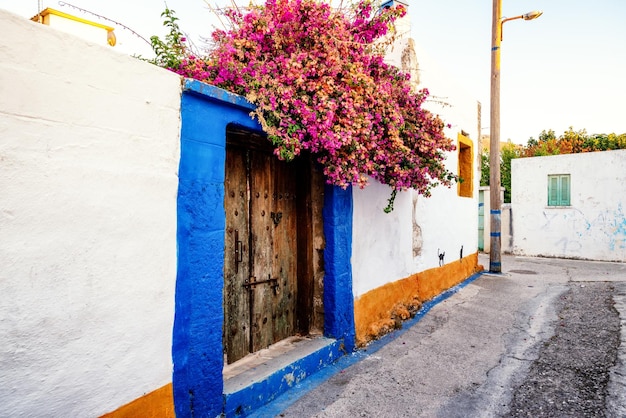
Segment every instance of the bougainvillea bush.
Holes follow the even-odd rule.
[[[427,196],[436,184],[450,185],[458,178],[444,167],[445,151],[454,150],[454,144],[444,136],[444,122],[421,107],[428,96],[428,90],[412,91],[408,75],[383,62],[385,40],[391,39],[388,32],[395,20],[407,12],[402,6],[380,9],[369,0],[362,1],[347,10],[333,9],[329,4],[314,0],[269,0],[263,5],[251,6],[242,11],[232,7],[224,13],[229,23],[229,29],[213,31],[210,48],[205,56],[194,55],[185,46],[172,11],[165,10],[166,24],[171,30],[165,42],[153,37],[158,62],[181,75],[209,83],[244,96],[257,107],[252,116],[258,119],[279,158],[291,161],[304,150],[310,151],[322,165],[327,182],[344,188],[351,184],[366,186],[369,176],[391,187],[393,191],[390,208],[397,191],[412,188]]]

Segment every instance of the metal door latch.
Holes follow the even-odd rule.
[[[256,276],[251,276],[243,282],[243,287],[252,288],[259,284],[270,283],[272,283],[271,287],[273,288],[275,292],[276,292],[279,285],[278,278],[271,278],[271,274],[268,274],[268,278],[263,280],[256,280]]]
[[[235,230],[234,233],[235,246],[234,251],[235,273],[238,273],[238,267],[239,263],[241,263],[243,259],[243,250],[242,241],[239,240],[239,234],[238,230]]]

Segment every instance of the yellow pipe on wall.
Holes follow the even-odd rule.
[[[107,43],[111,46],[115,46],[116,42],[116,38],[114,32],[114,28],[109,26],[105,25],[72,15],[51,8],[47,8],[42,11],[30,19],[33,21],[44,24],[49,24],[49,19],[50,18],[46,19],[47,16],[53,15],[61,17],[70,20],[103,29],[107,31]]]

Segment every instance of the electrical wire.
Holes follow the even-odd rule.
[[[121,23],[98,14],[63,1],[59,1],[58,4],[61,6],[67,6],[85,13],[90,14],[99,18],[110,22],[122,28],[127,30],[136,36],[141,39],[149,45],[152,43],[132,29],[125,25]]]

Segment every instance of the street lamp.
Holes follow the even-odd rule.
[[[502,41],[503,37],[503,24],[508,21],[519,19],[528,20],[532,20],[537,18],[541,16],[543,13],[542,11],[532,11],[525,14],[509,18],[507,18],[501,19],[500,28],[500,41]]]
[[[491,66],[490,117],[490,204],[491,209],[490,214],[490,256],[489,271],[493,273],[501,273],[501,201],[500,190],[501,186],[500,175],[500,61],[503,24],[508,21],[517,19],[530,20],[538,18],[543,13],[539,11],[534,11],[510,18],[502,19],[502,0],[493,0],[492,31]]]

